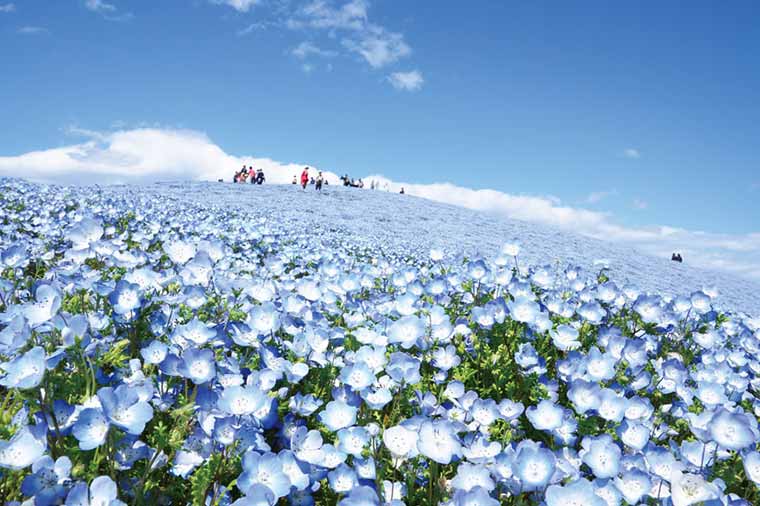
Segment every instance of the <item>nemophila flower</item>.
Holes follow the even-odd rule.
[[[545,495],[546,505],[549,506],[607,506],[603,498],[596,494],[594,487],[591,482],[583,478],[581,478],[565,485],[552,485],[547,488]]]
[[[60,291],[54,287],[48,284],[40,284],[35,291],[35,300],[23,306],[23,314],[30,326],[36,327],[43,323],[50,321],[58,312],[61,305],[62,295]]]
[[[177,326],[173,334],[173,339],[179,338],[182,340],[188,341],[195,345],[200,346],[204,345],[212,338],[216,336],[216,331],[200,320],[195,316],[191,321],[186,324]]]
[[[628,420],[624,420],[617,430],[617,433],[621,441],[627,446],[640,451],[644,449],[649,441],[651,433],[650,428],[642,423],[632,422]]]
[[[328,403],[323,411],[319,415],[320,420],[329,430],[334,431],[348,427],[352,425],[356,422],[357,408],[339,400],[335,400]]]
[[[710,296],[703,291],[697,291],[692,294],[690,298],[691,305],[694,310],[699,314],[704,314],[708,312],[712,309],[711,304],[711,300]]]
[[[145,347],[140,352],[146,364],[156,365],[161,363],[166,357],[168,350],[167,345],[157,340],[153,340]]]
[[[109,424],[108,420],[100,408],[85,408],[79,414],[72,428],[72,433],[79,442],[79,448],[83,450],[91,450],[105,443],[109,428]]]
[[[283,473],[287,476],[293,488],[298,491],[304,490],[308,487],[310,482],[308,472],[309,470],[306,464],[297,460],[293,452],[289,450],[283,450],[277,455],[281,463]]]
[[[393,322],[388,328],[387,333],[390,343],[398,343],[403,349],[408,349],[415,345],[418,339],[422,338],[425,334],[426,330],[426,323],[420,317],[409,315],[401,318]]]
[[[274,495],[276,499],[286,496],[290,489],[291,483],[288,477],[284,472],[278,456],[272,453],[268,453],[260,454],[253,451],[249,451],[244,454],[242,462],[242,473],[237,477],[236,485],[243,493],[248,494],[251,488],[255,485],[262,485],[267,487]]]
[[[551,337],[554,344],[557,349],[564,351],[574,350],[580,347],[580,342],[578,341],[579,331],[570,325],[560,325],[554,330],[550,332]]]
[[[530,440],[523,440],[517,448],[512,467],[514,477],[519,480],[521,490],[526,491],[540,490],[548,485],[556,469],[556,457],[551,451]]]
[[[375,376],[372,370],[363,362],[357,362],[351,365],[346,366],[342,369],[339,377],[341,381],[356,391],[361,391],[372,385],[375,381]]]
[[[742,460],[745,473],[747,477],[755,484],[760,484],[760,452],[756,451],[749,451],[742,454]]]
[[[0,385],[10,388],[27,389],[37,387],[43,379],[46,369],[46,357],[45,350],[41,347],[37,346],[22,355],[18,356],[11,361],[0,364],[0,370],[4,373],[0,380]]]
[[[271,302],[265,302],[264,304],[255,307],[251,312],[249,316],[248,323],[250,326],[261,334],[268,335],[277,331],[280,327],[281,323],[277,309]]]
[[[323,440],[319,431],[313,430],[308,430],[306,427],[300,426],[294,432],[290,440],[290,446],[296,457],[300,460],[307,463],[318,465],[323,461],[324,454],[323,447]]]
[[[358,477],[356,472],[350,467],[343,462],[334,469],[328,473],[328,480],[330,488],[338,494],[344,494],[351,491],[355,487],[358,485]]]
[[[170,259],[173,262],[177,264],[183,264],[189,261],[196,253],[196,246],[188,242],[180,240],[171,240],[173,241],[168,241],[163,244],[163,249]]]
[[[598,348],[592,347],[589,351],[586,360],[586,375],[591,381],[600,382],[607,381],[615,377],[615,368],[617,360],[610,354],[600,352]]]
[[[614,479],[614,483],[623,496],[625,500],[628,504],[637,504],[651,489],[652,483],[648,473],[638,469],[634,469],[623,472],[621,476]]]
[[[496,403],[493,399],[479,399],[474,401],[469,410],[470,414],[474,421],[482,430],[486,430],[494,421],[501,416]]]
[[[198,385],[206,383],[215,377],[216,373],[216,365],[214,352],[208,349],[189,348],[182,353],[182,364],[180,368],[181,374],[191,380],[194,384]]]
[[[490,463],[501,451],[501,444],[495,441],[489,441],[486,436],[479,434],[474,437],[469,438],[469,443],[465,441],[466,445],[462,449],[462,454],[464,458],[473,463],[480,464]],[[425,454],[421,447],[421,443],[417,443],[421,453]],[[420,438],[422,441],[424,437],[420,430]]]
[[[13,470],[21,470],[31,465],[35,462],[46,452],[47,446],[47,441],[46,437],[47,427],[43,424],[36,426],[22,426],[8,441],[0,440],[0,468],[5,468]]]
[[[507,421],[511,421],[515,419],[520,416],[524,412],[524,408],[523,404],[519,402],[515,402],[509,399],[503,399],[498,405],[498,407],[501,417]]]
[[[568,399],[571,401],[575,410],[579,414],[584,414],[589,411],[598,409],[601,402],[601,390],[597,384],[593,382],[588,382],[581,379],[575,379],[570,383],[567,395]]]
[[[537,406],[528,407],[526,411],[526,416],[534,427],[539,430],[545,430],[550,431],[556,429],[561,426],[564,413],[564,409],[549,400],[541,400]]]
[[[395,352],[390,354],[390,361],[386,367],[387,374],[396,382],[411,385],[418,383],[421,379],[420,369],[421,361],[403,352]]]
[[[628,406],[628,401],[625,397],[610,389],[605,388],[600,391],[599,397],[600,401],[597,410],[599,416],[609,421],[620,422],[624,418],[626,410]]]
[[[119,315],[126,317],[142,306],[142,296],[140,288],[137,284],[130,283],[121,279],[116,285],[114,289],[108,297],[109,301],[113,307],[114,312]]]
[[[390,452],[396,458],[402,458],[415,455],[417,454],[418,433],[401,425],[397,425],[384,430],[382,436],[383,442]]]
[[[613,441],[612,437],[607,434],[603,434],[597,437],[584,437],[581,443],[582,447],[579,455],[584,463],[589,466],[596,477],[601,478],[611,478],[618,474],[620,467],[620,462],[622,454],[620,447]]]
[[[531,324],[541,312],[540,306],[533,300],[523,296],[519,296],[507,303],[507,305],[511,318],[519,322]]]
[[[338,502],[338,506],[380,506],[380,501],[376,493],[373,489],[368,486],[358,486],[351,490],[348,495]]]
[[[361,396],[369,408],[373,410],[380,410],[392,400],[392,395],[389,389],[384,387],[378,388],[370,388],[362,391]]]
[[[0,330],[0,354],[5,355],[13,355],[20,349],[25,346],[31,336],[31,329],[25,319],[22,315],[16,315],[11,321],[3,330]]]
[[[89,490],[86,483],[80,482],[76,483],[69,492],[65,502],[66,506],[126,506],[126,504],[118,499],[118,489],[116,483],[108,476],[98,476],[90,483]]]
[[[480,487],[488,491],[492,491],[496,485],[489,472],[485,466],[477,464],[473,464],[466,462],[461,462],[457,468],[457,473],[451,481],[451,486],[458,490],[469,491],[476,487]]]
[[[417,447],[419,452],[434,461],[446,465],[450,463],[455,456],[459,457],[462,453],[461,445],[457,437],[454,425],[445,421],[425,421],[420,426],[417,438]]]
[[[45,506],[59,504],[66,496],[68,486],[70,482],[70,473],[72,464],[69,458],[65,456],[59,458],[54,462],[50,456],[43,456],[32,465],[32,474],[25,477],[21,485],[21,493],[28,497],[34,497],[34,505]]]
[[[713,440],[723,448],[736,451],[741,450],[756,442],[759,437],[756,419],[740,410],[736,412],[731,412],[723,408],[719,408],[715,413],[712,418],[709,425],[709,433]]]
[[[110,423],[132,435],[140,435],[146,424],[153,418],[153,409],[149,403],[141,399],[138,390],[128,385],[121,385],[115,389],[108,387],[101,388],[97,394],[101,404],[103,412]]]
[[[14,268],[25,267],[29,261],[29,252],[25,247],[19,244],[15,244],[5,249],[0,252],[0,264],[4,267]]]
[[[670,476],[670,496],[673,506],[691,506],[715,499],[717,499],[722,495],[716,484],[707,481],[701,476],[696,474],[686,473],[686,474],[676,470]]]
[[[456,347],[452,345],[447,345],[446,347],[436,348],[432,353],[432,365],[444,371],[447,371],[457,366],[462,362],[458,354]]]
[[[521,343],[516,354],[514,355],[515,360],[521,368],[528,370],[540,365],[542,363],[542,359],[537,352],[531,343]]]
[[[232,415],[239,416],[250,415],[259,410],[267,404],[267,397],[258,387],[250,386],[239,386],[233,385],[222,390],[217,403],[218,408],[222,411]]]
[[[311,394],[303,395],[298,391],[289,401],[289,409],[294,413],[304,417],[308,417],[319,409],[323,403],[320,399]]]
[[[602,322],[607,313],[607,312],[597,300],[592,300],[581,305],[577,310],[577,314],[585,320],[594,324],[598,324]]]

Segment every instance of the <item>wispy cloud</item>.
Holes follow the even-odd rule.
[[[412,51],[409,45],[406,44],[404,37],[401,33],[391,32],[379,26],[371,25],[357,37],[344,38],[342,41],[343,46],[350,51],[359,54],[372,68],[380,68],[395,62],[404,57],[410,55]]]
[[[82,141],[71,145],[0,158],[0,176],[23,176],[29,179],[48,182],[85,183],[96,181],[103,183],[149,181],[173,179],[214,180],[221,178],[226,180],[243,164],[264,168],[269,183],[288,184],[305,165],[280,163],[272,159],[229,155],[205,135],[195,131],[160,128],[143,128],[105,132],[95,132],[70,126],[68,133],[84,137]],[[396,182],[380,176],[366,176],[364,180],[374,179],[395,193],[403,186],[407,194],[534,223],[541,223],[594,238],[628,244],[637,250],[667,259],[673,251],[681,251],[691,265],[731,272],[741,276],[760,280],[760,233],[738,234],[722,234],[689,230],[663,225],[633,228],[619,225],[610,214],[564,205],[546,197],[509,194],[494,190],[475,190],[447,183],[419,184]],[[337,175],[328,172],[330,184],[337,183]]]
[[[38,26],[22,26],[16,31],[20,34],[31,35],[47,34],[50,31],[46,28]]]
[[[115,5],[107,3],[102,0],[85,0],[85,7],[90,10],[96,12],[102,13],[106,13],[115,12],[117,9]]]
[[[610,190],[606,191],[602,191],[592,192],[586,197],[585,202],[589,204],[596,204],[609,197],[617,194],[617,190]]]
[[[623,151],[623,156],[628,157],[626,158],[636,159],[640,158],[641,155],[638,149],[632,148],[628,148]]]
[[[397,72],[390,74],[387,78],[393,87],[399,90],[408,91],[416,91],[422,88],[424,81],[422,74],[417,70],[406,72]]]
[[[16,8],[14,3],[8,3],[4,4],[0,4],[0,13],[8,13],[13,12],[17,9]]]
[[[368,22],[368,14],[369,2],[362,0],[352,0],[337,8],[325,0],[315,0],[299,8],[292,17],[288,19],[287,25],[294,30],[307,27],[318,29],[339,30],[354,30],[359,31],[365,28]]]
[[[634,208],[635,209],[640,210],[644,210],[648,208],[650,204],[646,201],[639,198],[634,198],[632,204]]]
[[[269,24],[264,22],[256,22],[250,24],[242,29],[238,30],[236,34],[241,37],[251,34],[255,31],[264,30],[268,28]]]
[[[211,0],[211,3],[223,5],[226,5],[240,12],[247,12],[253,7],[260,3],[260,0]]]
[[[290,51],[290,54],[300,59],[306,59],[311,56],[324,57],[333,57],[337,55],[336,51],[322,49],[308,41],[304,41]]]

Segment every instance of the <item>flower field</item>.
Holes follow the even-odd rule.
[[[376,226],[359,230],[332,218],[331,212],[350,222],[352,214],[398,195],[377,196],[363,203],[362,192],[336,188],[313,208],[333,204],[318,217],[299,213],[319,196],[277,189],[280,200],[258,201],[245,210],[224,203],[226,185],[208,185],[183,199],[184,187],[62,188],[4,179],[0,187],[0,503],[38,505],[338,505],[564,506],[673,505],[738,506],[759,504],[760,319],[741,311],[754,301],[737,302],[709,287],[654,291],[668,276],[633,279],[594,263],[532,262],[542,245],[516,237],[491,237],[499,246],[480,254],[463,243],[480,243],[478,237],[407,241],[378,214]],[[229,189],[233,198],[275,189]]]

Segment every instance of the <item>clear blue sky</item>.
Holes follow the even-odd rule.
[[[564,204],[611,212],[627,225],[663,223],[699,230],[736,233],[760,232],[760,59],[760,2],[522,2],[417,0],[352,2],[360,10],[341,10],[348,0],[319,3],[297,0],[107,0],[0,0],[0,157],[73,143],[65,128],[73,125],[98,131],[145,124],[201,130],[228,153],[306,162],[342,173],[382,173],[394,179],[421,183],[451,181],[463,186],[559,197]],[[416,90],[396,89],[388,79],[392,74],[417,71],[424,81]]]

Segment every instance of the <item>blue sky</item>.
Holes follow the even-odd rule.
[[[202,131],[226,153],[306,163],[341,173],[386,175],[391,180],[421,183],[450,182],[473,189],[489,188],[513,194],[543,196],[567,206],[608,214],[625,227],[662,225],[740,235],[760,231],[760,156],[756,147],[760,134],[759,4],[755,2],[691,2],[687,5],[664,2],[452,2],[448,1],[178,0],[0,0],[0,131],[0,156],[11,157],[81,142],[76,129],[106,132],[148,126]]]

